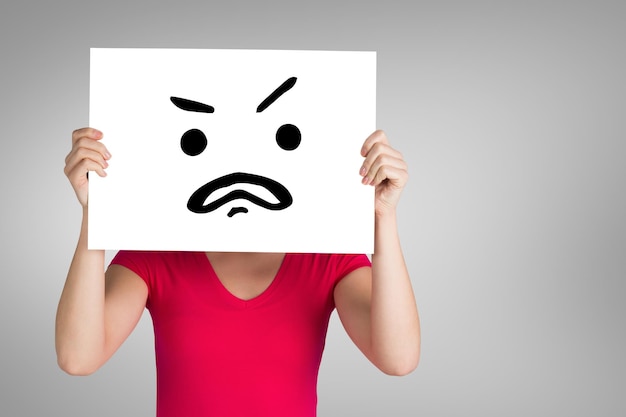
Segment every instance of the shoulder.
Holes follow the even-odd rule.
[[[157,251],[134,251],[120,250],[111,261],[111,265],[120,265],[130,270],[142,278],[148,283],[160,276],[176,274],[184,274],[191,268],[197,268],[202,262],[204,254],[193,252]]]
[[[314,253],[310,254],[288,254],[290,261],[290,266],[315,276],[325,277],[335,283],[353,271],[363,267],[370,267],[371,263],[368,257],[363,254],[335,254]]]
[[[149,275],[151,270],[161,262],[162,252],[142,251],[119,250],[111,261],[111,265],[119,265],[127,268],[134,272],[138,275],[145,278]]]
[[[111,261],[107,274],[127,280],[134,275],[140,278],[148,289],[148,306],[153,305],[155,299],[159,299],[161,295],[171,293],[173,288],[177,288],[177,284],[190,277],[195,277],[207,261],[204,253],[192,252],[158,251],[134,251],[120,250]]]

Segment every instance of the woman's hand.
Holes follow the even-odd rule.
[[[377,215],[381,215],[395,211],[401,193],[408,179],[407,165],[404,160],[401,153],[391,147],[385,134],[382,130],[377,130],[366,139],[361,150],[361,154],[365,159],[359,174],[363,177],[362,184],[371,185],[376,187],[375,194],[376,198],[375,203],[375,211]]]
[[[65,165],[64,172],[70,181],[80,203],[85,208],[88,202],[88,172],[93,171],[102,177],[106,176],[105,168],[109,167],[107,161],[111,156],[106,147],[100,141],[103,136],[102,132],[92,128],[83,128],[74,131],[72,134],[72,148],[65,160]]]

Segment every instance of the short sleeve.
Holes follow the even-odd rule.
[[[332,255],[334,267],[335,285],[348,274],[362,267],[371,267],[371,262],[365,254],[336,254]]]
[[[155,263],[153,257],[154,259],[155,254],[150,252],[121,250],[115,255],[110,264],[116,264],[127,268],[132,271],[144,280],[148,288],[148,299],[150,299],[153,277],[153,271]]]

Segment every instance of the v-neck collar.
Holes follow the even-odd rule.
[[[261,293],[255,297],[248,300],[241,299],[232,293],[227,289],[219,278],[205,252],[197,252],[203,258],[208,271],[209,278],[217,289],[220,298],[230,305],[237,308],[246,309],[252,308],[266,301],[274,293],[276,288],[282,280],[287,263],[290,261],[290,255],[286,252],[277,271],[268,287]]]

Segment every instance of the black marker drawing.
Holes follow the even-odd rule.
[[[248,211],[248,209],[244,207],[233,207],[226,216],[231,217],[238,213],[247,213]]]
[[[257,108],[257,113],[264,111],[268,107],[282,95],[293,87],[297,81],[297,77],[291,77],[282,84],[265,99],[261,103]]]
[[[281,184],[269,178],[247,173],[240,173],[239,172],[222,176],[203,185],[193,193],[188,201],[187,208],[194,213],[207,213],[215,210],[228,202],[238,199],[244,199],[269,210],[281,210],[290,206],[293,201],[292,197],[288,190]],[[205,204],[205,202],[210,195],[218,189],[240,183],[244,183],[258,185],[264,187],[278,199],[278,203],[271,203],[253,194],[241,189],[234,190],[222,197]],[[229,214],[233,213],[233,209]]]
[[[201,130],[197,129],[190,129],[182,135],[181,140],[181,147],[184,153],[190,156],[196,156],[203,152],[206,148],[208,142],[205,134]]]
[[[207,113],[214,113],[214,107],[198,102],[182,98],[174,97],[170,97],[170,100],[179,108],[188,111]]]
[[[236,172],[213,180],[198,188],[190,197],[187,204],[187,208],[194,213],[209,213],[234,200],[243,199],[269,210],[283,210],[292,204],[293,198],[287,189],[281,184],[269,178],[249,173]],[[181,136],[180,146],[184,153],[190,156],[196,156],[200,154],[206,149],[208,142],[205,134],[200,129],[189,129]],[[284,150],[291,151],[296,149],[301,143],[301,132],[294,124],[284,124],[277,129],[276,136],[276,143]],[[237,188],[220,198],[207,202],[210,195],[219,189],[231,186],[236,184],[251,184],[263,187],[276,197],[279,203],[271,203],[247,191]],[[257,106],[257,113],[263,112],[281,96],[292,88],[297,81],[297,77],[291,77],[284,82]],[[205,113],[214,113],[214,107],[206,104],[173,96],[169,98],[175,106],[186,111]],[[226,216],[231,217],[239,213],[248,213],[248,208],[235,205]]]
[[[296,149],[300,145],[301,139],[301,134],[299,129],[295,125],[289,124],[285,124],[278,129],[276,133],[276,142],[282,149],[290,151]]]

